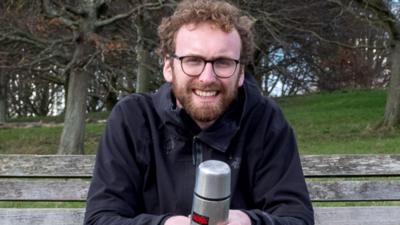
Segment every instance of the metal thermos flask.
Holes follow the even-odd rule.
[[[209,160],[201,163],[198,167],[196,173],[196,177],[191,217],[191,225],[216,225],[227,220],[228,219],[231,191],[231,174],[230,167],[224,162],[216,160]]]

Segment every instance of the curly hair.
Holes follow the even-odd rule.
[[[253,56],[254,46],[253,22],[249,17],[242,15],[240,10],[235,6],[225,1],[217,0],[185,0],[179,3],[173,15],[169,17],[164,18],[158,28],[158,35],[160,39],[160,45],[158,50],[161,57],[166,57],[175,51],[175,37],[178,30],[184,25],[192,23],[197,24],[205,22],[212,24],[225,32],[229,32],[233,29],[237,30],[241,39],[241,53],[240,60],[242,64],[246,64],[250,62]]]

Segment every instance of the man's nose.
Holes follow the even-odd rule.
[[[206,83],[214,82],[216,79],[217,78],[215,72],[214,74],[213,66],[211,62],[207,62],[205,65],[205,67],[202,73],[200,74],[199,79],[201,82]]]

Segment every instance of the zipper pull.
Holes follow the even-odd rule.
[[[198,138],[199,137],[195,136],[193,138],[192,150],[192,154],[193,166],[195,166],[197,168],[199,164],[203,161],[202,156],[202,151],[201,147],[198,142]]]

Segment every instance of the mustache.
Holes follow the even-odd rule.
[[[222,85],[221,85],[218,83],[217,82],[209,84],[205,84],[198,82],[193,82],[187,86],[189,87],[187,88],[192,89],[199,89],[203,91],[218,91],[222,90]]]

